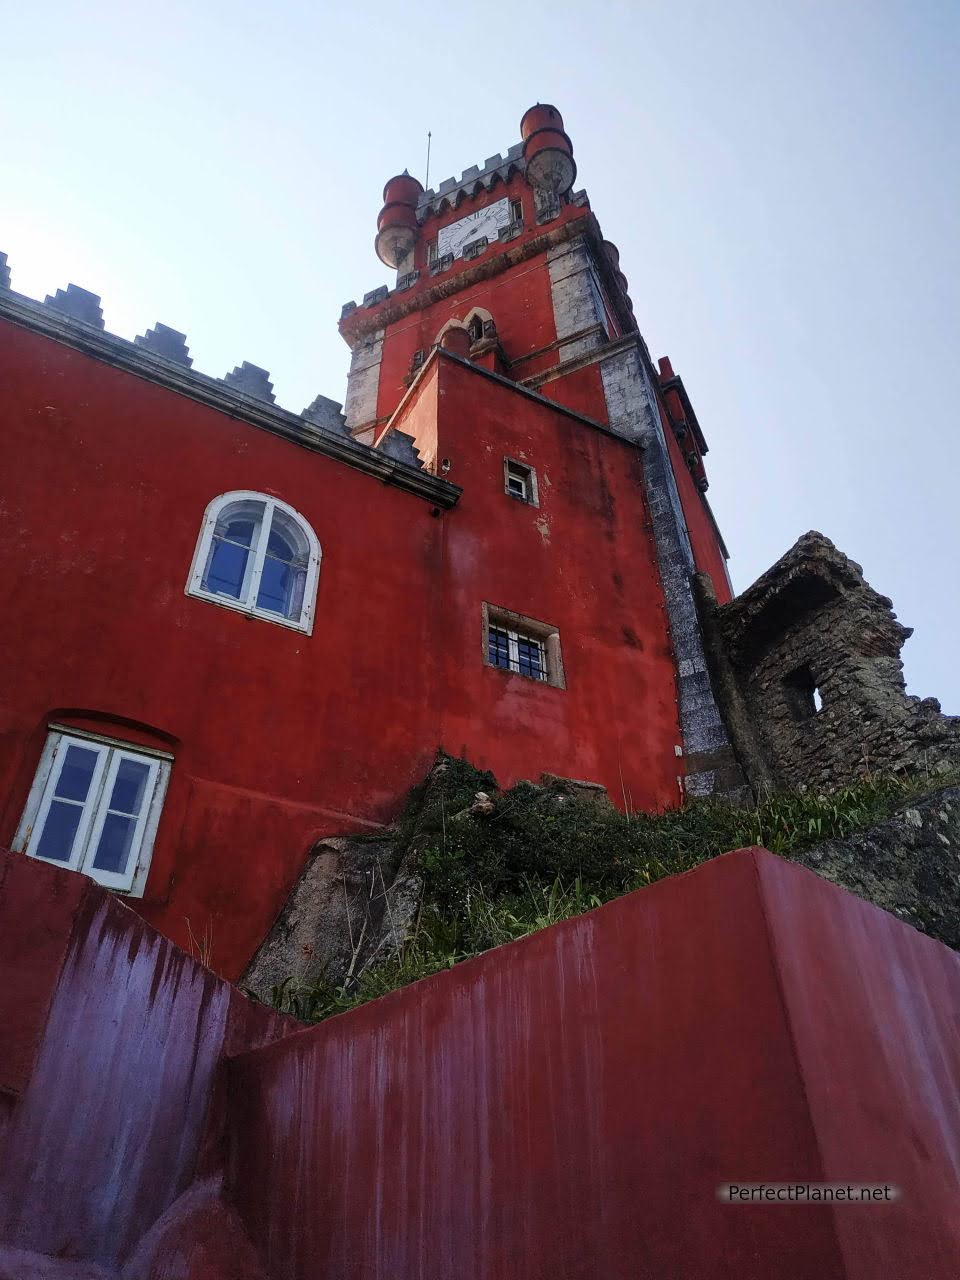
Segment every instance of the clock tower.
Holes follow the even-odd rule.
[[[712,690],[693,594],[692,575],[706,573],[720,602],[731,598],[725,548],[706,498],[705,441],[688,395],[666,358],[654,364],[638,328],[617,248],[604,237],[585,191],[574,189],[577,171],[571,141],[556,107],[537,103],[522,116],[518,143],[428,190],[406,172],[387,181],[374,244],[378,257],[397,273],[394,281],[343,307],[339,330],[353,352],[344,415],[353,438],[462,486],[458,508],[437,516],[449,524],[446,599],[468,619],[483,598],[485,661],[499,625],[516,660],[517,646],[555,633],[562,648],[554,663],[572,696],[575,683],[590,702],[598,736],[613,735],[615,743],[594,743],[593,754],[609,788],[612,753],[635,781],[625,803],[640,808],[675,802],[678,794],[735,793],[743,784]],[[650,791],[635,780],[643,772],[671,777],[672,794],[659,784]],[[549,710],[569,719],[569,705]],[[456,732],[443,737],[455,749]]]

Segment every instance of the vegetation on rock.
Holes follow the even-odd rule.
[[[306,1021],[319,1021],[474,956],[671,875],[684,872],[725,851],[756,844],[787,857],[799,857],[813,845],[873,826],[933,787],[929,776],[870,777],[827,793],[804,791],[775,795],[750,809],[717,800],[696,801],[660,814],[623,813],[561,781],[542,786],[524,782],[499,792],[494,777],[459,759],[442,756],[424,783],[413,791],[396,830],[406,866],[415,868],[422,887],[419,911],[403,944],[340,984],[296,988],[291,982],[274,989],[273,1000],[280,1009]]]

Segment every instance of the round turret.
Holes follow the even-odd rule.
[[[628,281],[620,267],[619,251],[614,243],[606,240],[602,242],[607,257],[614,271],[617,280],[622,289],[624,294],[628,295]]]
[[[402,175],[395,176],[386,183],[383,192],[384,205],[379,214],[377,223],[378,231],[375,242],[375,249],[380,260],[385,264],[396,269],[411,253],[419,233],[416,211],[418,199],[423,192],[421,183],[405,171]]]
[[[558,110],[550,104],[536,104],[525,113],[521,121],[521,135],[523,142],[523,154],[526,165],[526,177],[531,186],[558,196],[570,192],[576,177],[576,165],[574,161],[572,143],[563,129],[563,120]]]

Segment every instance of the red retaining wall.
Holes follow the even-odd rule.
[[[14,1250],[116,1266],[187,1187],[201,1168],[216,1169],[226,1111],[219,1066],[225,1052],[266,1042],[298,1025],[252,1003],[149,927],[115,897],[79,875],[0,850],[0,1084],[6,1131],[0,1137],[0,1276]]]
[[[740,850],[313,1028],[303,1029],[250,1002],[157,934],[117,900],[82,877],[0,851],[0,1262],[0,1280],[550,1280],[834,1280],[955,1280],[960,1249],[960,957],[885,913],[763,850]],[[852,1181],[896,1184],[903,1194],[895,1203],[827,1206],[721,1204],[715,1188],[728,1182]]]
[[[577,1278],[711,1280],[835,1277],[955,1280],[960,1252],[960,1044],[954,1019],[960,996],[960,957],[875,908],[760,849],[727,855],[684,877],[659,884],[232,1062],[237,1104],[230,1178],[233,1196],[271,1275],[288,1280]],[[893,1204],[822,1206],[720,1204],[714,1189],[727,1181],[855,1180],[899,1183],[904,1197]]]

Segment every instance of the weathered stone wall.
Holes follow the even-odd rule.
[[[899,650],[911,631],[898,622],[889,601],[866,583],[861,569],[820,533],[810,532],[741,596],[718,609],[702,579],[698,582],[702,624],[713,659],[713,680],[740,758],[755,788],[839,785],[867,773],[925,769],[944,770],[960,764],[960,717],[943,716],[938,701],[906,695]],[[762,764],[749,768],[751,752]],[[758,777],[765,762],[770,778]]]
[[[960,787],[946,787],[916,801],[875,826],[839,839],[829,840],[792,854],[791,858],[862,897],[949,946],[960,950]]]
[[[287,983],[297,987],[341,986],[386,951],[396,949],[405,936],[419,901],[420,882],[404,871],[401,847],[394,832],[386,832],[382,838],[338,837],[318,841],[281,913],[244,974],[241,985],[268,1003],[275,989]]]

